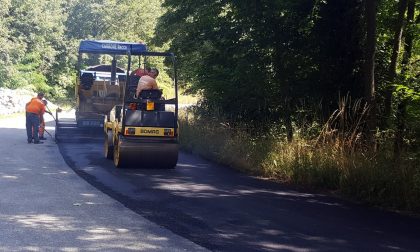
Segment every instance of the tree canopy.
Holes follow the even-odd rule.
[[[152,0],[137,2],[125,0],[120,1],[110,0],[83,1],[79,0],[65,1],[61,0],[5,0],[0,7],[0,59],[2,63],[0,67],[0,86],[12,88],[23,87],[30,87],[34,90],[40,90],[50,93],[54,96],[64,95],[68,92],[72,92],[74,85],[75,66],[77,58],[77,49],[80,39],[102,39],[128,41],[143,41],[148,43],[154,35],[154,28],[162,10],[160,0]]]
[[[256,0],[250,1],[224,0],[149,0],[140,2],[125,0],[96,0],[92,1],[72,0],[3,0],[0,10],[0,86],[14,88],[27,86],[59,96],[73,91],[77,46],[80,39],[104,39],[128,41],[144,41],[152,48],[169,49],[177,54],[180,69],[179,75],[182,86],[193,94],[199,94],[201,98],[201,108],[208,112],[216,111],[232,122],[280,124],[285,123],[288,128],[300,118],[310,116],[322,122],[336,109],[339,97],[366,98],[366,63],[368,32],[366,3],[372,0],[276,0]],[[393,121],[399,102],[404,100],[409,113],[415,113],[419,88],[419,2],[415,0],[383,0],[374,2],[375,32],[374,36],[376,98],[379,126],[386,127]],[[392,113],[385,112],[392,98]]]
[[[339,93],[344,94],[349,93],[357,97],[361,96],[360,70],[363,53],[362,6],[358,0],[322,1],[184,1],[169,0],[164,2],[166,12],[161,19],[157,29],[156,43],[171,42],[171,48],[180,56],[182,79],[189,86],[192,92],[202,92],[207,102],[219,105],[225,111],[242,119],[246,118],[271,117],[277,118],[276,111],[282,111],[286,103],[292,102],[296,105],[302,98],[315,101],[323,100],[323,104],[328,107],[330,103],[336,101]]]
[[[298,117],[304,109],[307,116],[321,109],[320,121],[325,120],[337,106],[339,98],[348,95],[355,99],[359,98],[372,99],[366,96],[367,63],[376,68],[375,74],[378,106],[374,108],[375,112],[381,114],[385,106],[384,100],[385,90],[393,90],[396,82],[410,89],[414,93],[418,92],[419,51],[418,42],[419,19],[418,2],[410,0],[415,18],[408,22],[406,12],[399,7],[401,1],[374,1],[372,9],[374,25],[373,49],[369,49],[369,13],[365,4],[371,0],[352,0],[318,1],[297,0],[270,1],[266,0],[240,1],[198,0],[194,1],[166,0],[163,4],[166,11],[159,21],[153,41],[159,45],[170,43],[171,49],[179,55],[182,82],[191,92],[201,94],[203,98],[202,105],[210,111],[217,110],[231,120],[236,121],[258,122],[265,121],[271,122],[288,121]],[[389,72],[394,43],[401,44],[393,38],[397,28],[398,17],[403,18],[403,43],[412,34],[411,53],[403,74],[401,60],[396,64],[398,78],[390,77]],[[368,50],[378,53],[375,62],[367,62]],[[396,53],[400,56],[408,50],[406,46]]]

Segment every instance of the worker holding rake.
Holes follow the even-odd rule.
[[[40,123],[38,135],[40,140],[46,140],[45,136],[44,138],[45,126],[44,113],[41,113],[40,116]],[[42,101],[46,108],[48,103],[47,100],[43,99]],[[51,115],[53,114],[50,111],[46,110],[43,111],[50,114]]]

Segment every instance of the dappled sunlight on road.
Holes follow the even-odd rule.
[[[170,176],[165,176],[158,170],[137,170],[134,169],[123,171],[127,174],[139,177],[143,177],[147,176],[154,183],[152,188],[159,190],[164,190],[170,192],[174,195],[191,198],[202,198],[231,197],[246,200],[247,198],[256,197],[260,199],[274,199],[301,202],[307,204],[315,204],[335,207],[346,208],[343,204],[333,201],[324,195],[299,192],[294,190],[286,189],[278,190],[270,187],[266,189],[256,186],[248,186],[245,184],[221,184],[215,185],[213,180],[209,178],[212,174],[206,174],[206,178],[199,179],[186,176],[181,176],[175,171],[167,171],[165,175],[173,174]],[[176,166],[183,169],[190,169],[194,170],[208,168],[208,164],[190,164],[180,163]],[[249,180],[259,181],[259,183],[263,181],[252,177],[248,177]],[[271,184],[267,180],[266,184]]]
[[[139,233],[134,231],[127,228],[113,228],[102,226],[89,226],[85,229],[85,233],[82,235],[77,237],[77,239],[83,241],[94,242],[98,244],[98,248],[102,250],[113,250],[117,249],[126,250],[144,251],[155,250],[159,250],[162,248],[157,244],[160,242],[168,241],[168,239],[164,237],[157,236],[144,233],[145,238],[151,242],[143,242],[140,247],[139,244],[135,242],[139,239]],[[111,242],[114,240],[122,240],[122,239],[127,241],[129,243],[117,245]]]
[[[282,230],[266,228],[260,228],[260,230],[255,233],[252,232],[252,227],[246,223],[239,224],[235,223],[237,229],[233,229],[233,226],[217,229],[223,238],[229,240],[242,240],[244,244],[249,244],[250,247],[258,248],[259,251],[313,251],[323,251],[323,248],[327,249],[333,247],[338,247],[345,248],[349,242],[343,239],[339,239],[317,236],[312,236],[302,233],[291,232],[286,230]],[[260,234],[264,234],[266,238],[261,240],[255,240],[254,237]],[[314,244],[317,244],[316,249],[314,249]]]
[[[16,170],[20,171],[30,171],[33,169],[27,168],[20,168]]]
[[[190,164],[182,163],[178,162],[177,165],[177,167],[184,168],[182,167],[189,168],[195,168],[193,169],[202,168],[206,168],[210,165],[204,163],[202,164],[199,163],[195,164]]]
[[[17,224],[20,228],[32,229],[39,234],[38,238],[45,237],[53,237],[57,235],[70,238],[62,247],[56,245],[54,239],[39,242],[45,245],[31,246],[20,246],[17,250],[22,251],[69,251],[92,250],[113,251],[117,250],[146,251],[155,250],[162,251],[161,242],[167,242],[168,238],[161,236],[149,234],[146,232],[141,232],[141,228],[134,226],[126,227],[90,225],[82,222],[75,217],[61,216],[49,214],[23,214],[19,215],[0,215],[0,220],[2,223]],[[0,247],[0,251],[9,251],[16,250],[16,246],[8,247],[4,245]],[[76,247],[72,247],[77,239],[80,244]],[[139,241],[139,235],[143,234],[141,243]],[[147,241],[143,241],[146,237]]]
[[[181,183],[175,183],[175,181],[169,181],[165,180],[161,182],[163,183],[159,183],[154,187],[157,189],[162,189],[171,191],[184,192],[188,192],[190,196],[195,195],[195,196],[199,196],[200,195],[196,194],[204,191],[208,191],[212,190],[213,191],[217,191],[216,187],[209,185],[194,183],[185,183],[179,184]],[[210,196],[214,196],[216,195],[212,195]],[[167,182],[172,182],[170,183]]]
[[[65,175],[69,173],[67,172],[62,171],[60,172],[49,172],[41,173],[44,175]],[[44,169],[48,169],[50,167],[43,167]]]
[[[302,193],[296,192],[278,191],[272,191],[259,189],[253,188],[255,189],[240,189],[236,190],[236,193],[244,195],[247,195],[259,193],[264,193],[282,196],[289,196],[306,198],[315,196],[312,194]]]
[[[267,251],[309,251],[313,251],[313,249],[299,247],[297,246],[282,244],[273,243],[269,241],[260,241],[262,242],[258,242],[254,243],[254,245],[261,248],[262,250]]]
[[[71,231],[76,229],[72,224],[74,220],[73,218],[56,216],[47,214],[33,214],[31,215],[23,215],[1,216],[0,218],[4,221],[12,221],[17,223],[21,225],[26,228],[30,228],[47,230],[54,231]]]
[[[83,240],[91,240],[89,241],[96,240],[109,240],[114,238],[119,234],[128,234],[130,231],[127,229],[120,228],[118,229],[113,229],[105,227],[88,227],[86,230],[87,235],[79,236],[78,239]],[[126,235],[126,238],[135,239],[135,237],[131,235],[128,238]]]
[[[18,176],[14,175],[7,175],[3,173],[0,173],[0,182],[1,180],[1,179],[12,180],[17,180],[18,178]]]
[[[87,193],[82,193],[80,195],[85,197],[94,198],[92,197],[97,197],[97,194]]]
[[[9,175],[2,175],[2,178],[9,179],[17,179],[18,177],[17,176]]]

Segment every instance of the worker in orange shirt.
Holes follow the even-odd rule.
[[[142,69],[144,68],[137,68],[136,70],[132,71],[130,75],[133,76],[137,76],[141,77],[145,75],[149,75],[147,74],[149,73],[151,69],[150,67],[145,67],[147,68]]]
[[[40,93],[38,93],[37,97],[31,99],[31,101],[26,104],[26,121],[27,139],[28,143],[32,143],[32,139],[34,139],[34,144],[37,144],[44,143],[39,141],[39,136],[38,136],[40,121],[40,116],[44,114],[45,112],[45,105],[42,101],[44,95],[41,91]]]

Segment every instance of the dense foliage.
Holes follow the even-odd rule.
[[[143,41],[148,43],[154,35],[154,28],[162,11],[160,0],[149,0],[140,2],[125,0],[120,1],[110,0],[97,0],[93,1],[71,0],[3,0],[0,10],[0,86],[9,88],[26,87],[47,92],[56,97],[67,94],[73,90],[78,43],[82,39],[101,39],[131,41]]]
[[[191,83],[191,91],[202,91],[207,102],[221,107],[223,111],[242,120],[250,120],[268,117],[275,120],[282,116],[284,110],[291,102],[296,105],[304,99],[317,103],[321,100],[327,110],[331,102],[335,104],[339,93],[344,94],[349,92],[356,97],[361,97],[361,64],[363,53],[363,43],[362,6],[358,0],[322,1],[184,1],[169,0],[164,2],[168,10],[163,17],[157,30],[157,42],[172,41],[172,47],[180,57],[184,82]]]
[[[280,122],[291,129],[293,122],[298,124],[312,116],[310,121],[325,122],[338,106],[339,97],[351,96],[353,100],[360,98],[367,100],[374,99],[365,90],[374,90],[375,104],[369,104],[375,111],[370,114],[377,115],[371,131],[377,126],[383,129],[393,127],[399,101],[404,100],[409,113],[414,113],[419,107],[415,101],[419,91],[419,3],[414,0],[389,1],[349,0],[322,1],[292,0],[275,1],[263,0],[248,1],[190,0],[165,0],[164,5],[166,11],[159,22],[154,40],[157,44],[170,43],[172,49],[179,55],[181,79],[191,92],[203,95],[202,108],[223,115],[231,122],[246,122],[261,128],[261,123],[276,124]],[[369,68],[367,56],[369,52],[367,34],[370,30],[374,42],[372,49],[376,48],[375,81],[366,82]],[[392,98],[392,114],[386,112],[387,103]],[[374,28],[369,30],[369,15],[373,16]],[[369,14],[366,3],[373,3],[373,13]]]

